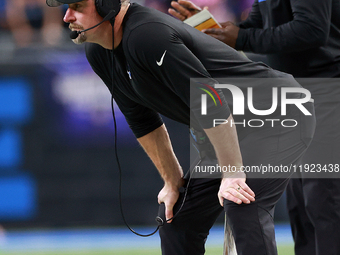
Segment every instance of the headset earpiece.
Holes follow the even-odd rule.
[[[121,7],[121,1],[119,0],[95,0],[96,9],[100,16],[105,17],[111,10],[115,10],[116,16],[119,12]]]

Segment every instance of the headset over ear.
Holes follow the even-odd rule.
[[[119,0],[95,0],[95,4],[97,11],[98,12],[100,16],[105,17],[110,11],[114,10],[115,12],[115,16],[119,13],[121,6],[121,1]]]

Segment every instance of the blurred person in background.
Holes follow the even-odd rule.
[[[35,43],[42,42],[46,46],[56,46],[60,42],[63,25],[61,21],[63,14],[61,8],[48,8],[45,3],[45,0],[7,0],[5,9],[6,17],[6,25],[12,34],[14,42],[18,47],[26,47],[31,46]]]
[[[266,54],[271,67],[291,74],[297,78],[340,78],[340,0],[255,0],[248,18],[237,25],[227,21],[222,29],[207,29],[206,33],[236,49],[256,53]],[[287,204],[295,246],[295,254],[300,255],[340,255],[340,180],[336,178],[303,178],[305,173],[301,173],[301,179],[297,178],[291,179],[287,189]],[[302,165],[312,166],[320,165],[330,171],[332,166],[338,167],[340,163],[340,83],[337,79],[326,84],[314,80],[314,84],[307,87],[315,101],[317,124],[316,132],[311,145],[302,159]],[[183,21],[197,12],[188,9],[200,10],[200,8],[189,1],[180,0],[171,4],[176,10],[170,9],[169,13]]]

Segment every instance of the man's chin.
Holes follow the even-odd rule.
[[[87,38],[85,35],[86,34],[81,33],[76,39],[72,39],[73,43],[77,44],[78,45],[82,44],[82,43],[86,42]]]
[[[81,41],[77,39],[72,39],[73,43],[74,43],[78,45],[82,44],[83,43],[85,42],[83,41]]]

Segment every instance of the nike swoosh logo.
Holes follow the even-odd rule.
[[[157,60],[156,62],[158,66],[162,66],[163,62],[163,60],[167,51],[166,49],[162,56],[159,62]]]

